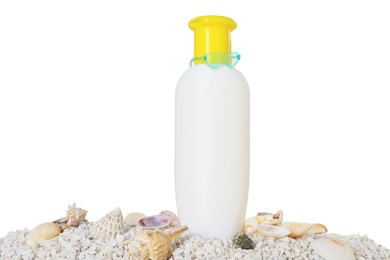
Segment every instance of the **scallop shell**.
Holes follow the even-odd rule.
[[[170,219],[166,217],[157,215],[155,216],[150,216],[143,218],[138,221],[138,225],[146,229],[154,229],[167,227],[170,223]]]
[[[125,231],[124,223],[122,214],[120,208],[118,207],[109,213],[93,224],[92,229],[92,234],[95,239],[108,238],[115,238],[117,234],[123,234]]]
[[[286,237],[287,236],[291,233],[289,229],[279,226],[273,225],[261,224],[257,226],[257,233],[254,234],[259,234],[265,237],[280,238]]]
[[[322,257],[326,260],[356,260],[353,249],[346,243],[340,240],[332,238],[323,238],[321,239],[317,239],[312,241],[310,244],[315,253],[316,253]]]
[[[144,230],[140,233],[136,235],[130,240],[124,242],[123,244],[128,245],[128,251],[124,254],[132,259],[150,259],[155,260],[168,259],[172,252],[170,245],[171,241],[178,236],[188,229],[187,225],[177,229],[169,230],[164,231],[160,229],[150,230]]]
[[[322,224],[316,223],[312,225],[312,226],[307,233],[311,233],[318,234],[326,233],[328,231],[326,227]]]
[[[80,208],[77,208],[75,202],[73,205],[69,205],[68,207],[67,214],[64,218],[59,219],[52,222],[59,225],[61,229],[61,232],[66,229],[72,227],[78,227],[81,223],[86,222],[86,215],[88,211]]]
[[[286,228],[290,230],[291,232],[289,236],[290,237],[295,238],[300,237],[307,233],[313,225],[313,224],[306,223],[292,222],[284,222],[281,226]]]
[[[60,227],[56,224],[51,222],[46,222],[37,226],[28,233],[26,240],[26,244],[31,245],[29,246],[34,246],[45,240],[47,240],[55,237],[59,235],[61,231]]]
[[[157,215],[162,216],[168,218],[169,218],[170,222],[170,226],[175,227],[179,227],[180,225],[180,221],[176,214],[173,213],[173,212],[166,210],[161,212]]]
[[[129,226],[135,226],[137,225],[139,220],[146,217],[147,216],[141,213],[136,212],[134,213],[129,213],[124,219],[124,223]]]
[[[280,210],[278,212],[274,214],[265,212],[261,212],[257,214],[257,217],[262,217],[261,222],[262,224],[266,224],[277,225],[282,223],[283,219],[283,212],[284,211]]]

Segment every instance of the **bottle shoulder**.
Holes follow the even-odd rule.
[[[247,81],[241,72],[235,68],[232,69],[225,66],[221,66],[221,67],[215,70],[211,69],[205,63],[200,65],[196,65],[187,69],[182,75],[178,83],[178,87],[183,84],[187,84],[190,82],[193,84],[197,83],[198,84],[219,84],[217,83],[228,84],[226,83],[235,84],[245,85],[248,87]]]

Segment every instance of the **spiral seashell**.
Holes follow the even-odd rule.
[[[109,238],[115,238],[117,234],[123,234],[125,231],[125,226],[120,208],[119,207],[107,214],[98,221],[93,224],[91,232],[92,232],[92,236],[96,239]]]
[[[61,231],[60,227],[56,224],[51,222],[46,222],[37,226],[28,233],[26,240],[26,244],[32,246],[34,246],[45,240],[47,240],[55,237],[59,235]]]
[[[309,231],[313,224],[306,223],[292,222],[284,222],[281,226],[286,228],[290,230],[291,233],[290,233],[289,237],[296,238],[300,237],[307,233]]]
[[[128,250],[125,255],[125,258],[127,254],[130,259],[148,259],[157,260],[168,259],[173,251],[170,248],[170,244],[173,239],[177,237],[189,228],[187,226],[183,226],[183,227],[171,230],[164,231],[160,229],[148,230],[144,230],[140,233],[136,235],[131,239],[122,243],[128,246]]]
[[[333,238],[323,238],[321,239],[317,239],[312,241],[310,244],[315,253],[319,255],[325,259],[326,260],[356,260],[353,249],[346,243],[340,240]]]
[[[81,223],[86,222],[86,215],[89,211],[79,208],[77,208],[75,202],[73,205],[69,205],[68,207],[67,214],[64,218],[59,219],[52,222],[58,224],[61,230],[61,232],[66,229],[72,227],[78,227]]]

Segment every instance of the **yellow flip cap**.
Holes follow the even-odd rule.
[[[221,16],[203,16],[192,19],[189,23],[189,27],[193,30],[195,35],[194,40],[194,57],[199,57],[204,55],[208,52],[218,52],[222,53],[227,52],[231,52],[231,45],[230,32],[234,30],[237,26],[236,22],[232,19],[227,17]],[[204,60],[196,60],[194,64],[199,64],[204,63]]]

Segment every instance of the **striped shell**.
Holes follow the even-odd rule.
[[[117,234],[123,234],[125,231],[125,226],[120,208],[118,207],[112,211],[107,214],[99,220],[93,224],[91,232],[92,232],[92,236],[96,239],[108,238],[115,238]]]

